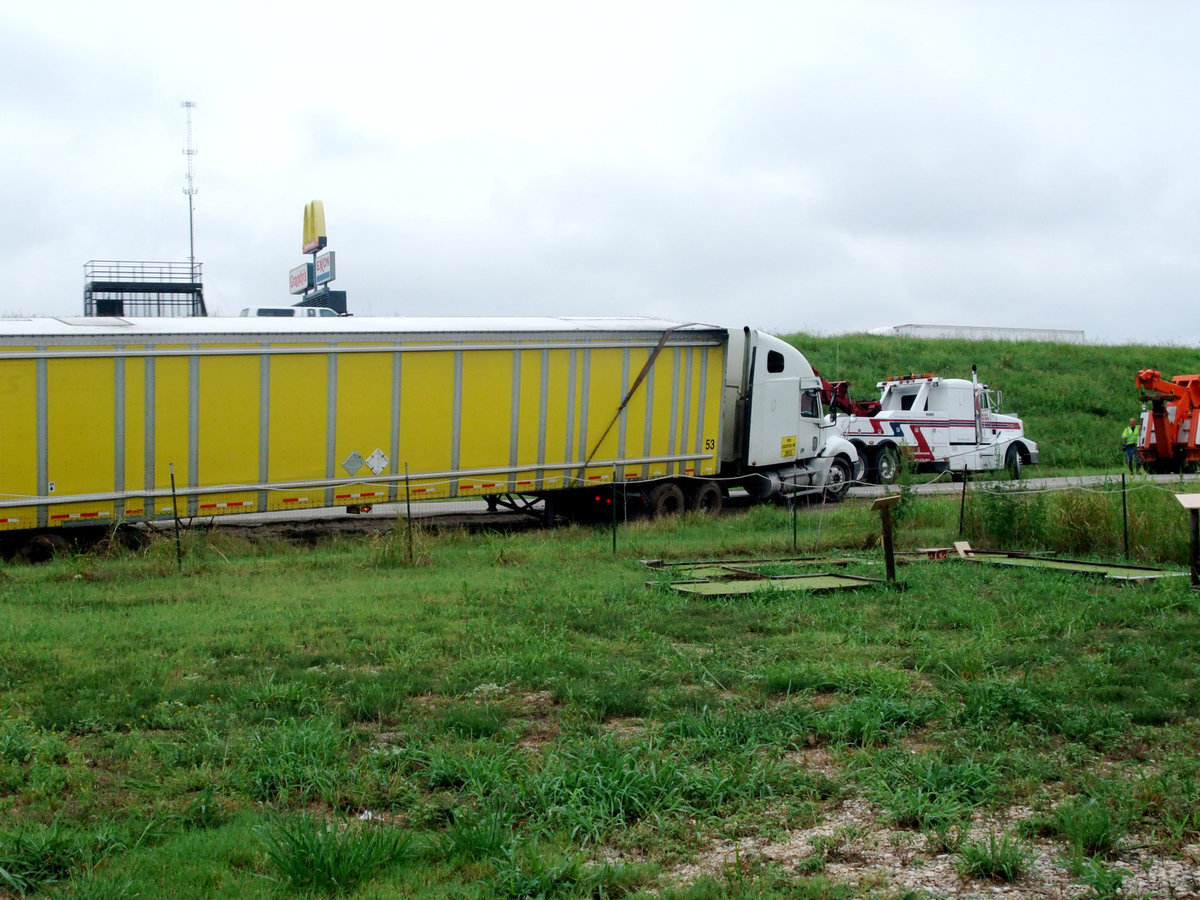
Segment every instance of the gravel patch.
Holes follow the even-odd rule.
[[[932,897],[952,897],[967,900],[1002,897],[1018,900],[1068,899],[1092,896],[1091,888],[1074,878],[1065,865],[1066,846],[1049,840],[1026,841],[1030,860],[1029,874],[1013,884],[963,878],[958,871],[959,856],[933,844],[920,832],[890,827],[886,811],[860,798],[845,802],[814,827],[793,831],[785,840],[771,843],[750,839],[718,842],[694,862],[667,871],[667,883],[685,885],[704,875],[720,876],[721,872],[753,860],[772,863],[786,870],[804,870],[814,865],[813,855],[823,853],[826,858],[820,871],[831,880],[866,890],[895,895],[908,891],[923,892]],[[1137,846],[1136,838],[1129,842],[1131,848],[1106,861],[1109,869],[1120,869],[1124,874],[1120,896],[1197,900],[1200,896],[1200,844],[1187,845],[1177,857],[1163,857]],[[990,834],[1011,834],[1017,823],[1031,815],[1028,809],[1011,809],[1003,816],[973,819],[968,839],[983,840]]]

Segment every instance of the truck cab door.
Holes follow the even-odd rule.
[[[811,367],[807,371],[802,357],[789,345],[773,337],[760,334],[753,352],[751,379],[751,401],[745,460],[750,467],[767,467],[816,456],[821,440],[821,404],[815,387],[802,391],[801,383],[803,375],[811,378]]]
[[[979,447],[981,468],[999,468],[1002,464],[1001,450],[1005,437],[1004,433],[996,428],[996,413],[990,393],[984,386],[979,386],[975,393],[977,402],[980,443]]]

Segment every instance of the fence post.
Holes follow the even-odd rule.
[[[798,500],[797,496],[798,480],[793,483],[793,489],[790,501],[791,511],[792,509],[793,555],[798,554]]]
[[[173,505],[172,508],[174,519],[174,525],[177,553],[177,566],[180,572],[182,569],[182,554],[180,532],[180,522],[176,492],[176,487],[173,461],[169,466],[172,501]]]
[[[962,538],[964,530],[965,516],[965,502],[967,493],[968,469],[964,461],[964,467],[962,473],[962,477],[963,485],[960,506],[959,538]]]
[[[1193,589],[1200,587],[1200,509],[1190,508],[1191,525],[1190,546],[1190,561],[1191,583]]]
[[[611,525],[612,529],[612,552],[615,557],[617,550],[617,482],[614,469],[614,477],[611,485],[612,489],[611,503],[612,509]]]
[[[1121,475],[1122,487],[1122,507],[1123,529],[1123,539],[1124,555],[1127,560],[1129,557],[1129,544],[1128,521],[1126,487],[1126,477],[1123,471]]]
[[[1190,517],[1189,565],[1191,578],[1191,585],[1193,589],[1200,588],[1200,494],[1192,493],[1185,494],[1177,493],[1175,497],[1182,507],[1189,511]]]
[[[883,544],[885,559],[886,579],[888,583],[895,583],[895,565],[893,535],[893,523],[891,517],[891,507],[900,502],[901,495],[895,494],[876,499],[872,505],[872,509],[876,509],[880,512]]]
[[[413,541],[413,526],[411,512],[411,488],[410,484],[408,463],[405,461],[405,492],[407,535],[409,565],[413,565],[414,560]]]

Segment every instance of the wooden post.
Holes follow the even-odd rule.
[[[893,539],[893,526],[890,509],[901,501],[901,494],[893,494],[876,499],[872,504],[872,509],[880,510],[887,582],[895,583],[895,561]]]
[[[1177,500],[1190,514],[1190,545],[1189,562],[1192,588],[1200,588],[1200,494],[1194,493],[1174,494]]]
[[[1200,509],[1190,508],[1191,519],[1190,560],[1191,582],[1194,589],[1200,587]]]

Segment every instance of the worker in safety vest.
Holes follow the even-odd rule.
[[[1135,417],[1131,417],[1128,426],[1122,431],[1122,438],[1127,464],[1131,475],[1134,471],[1135,462],[1140,431],[1138,421]]]

